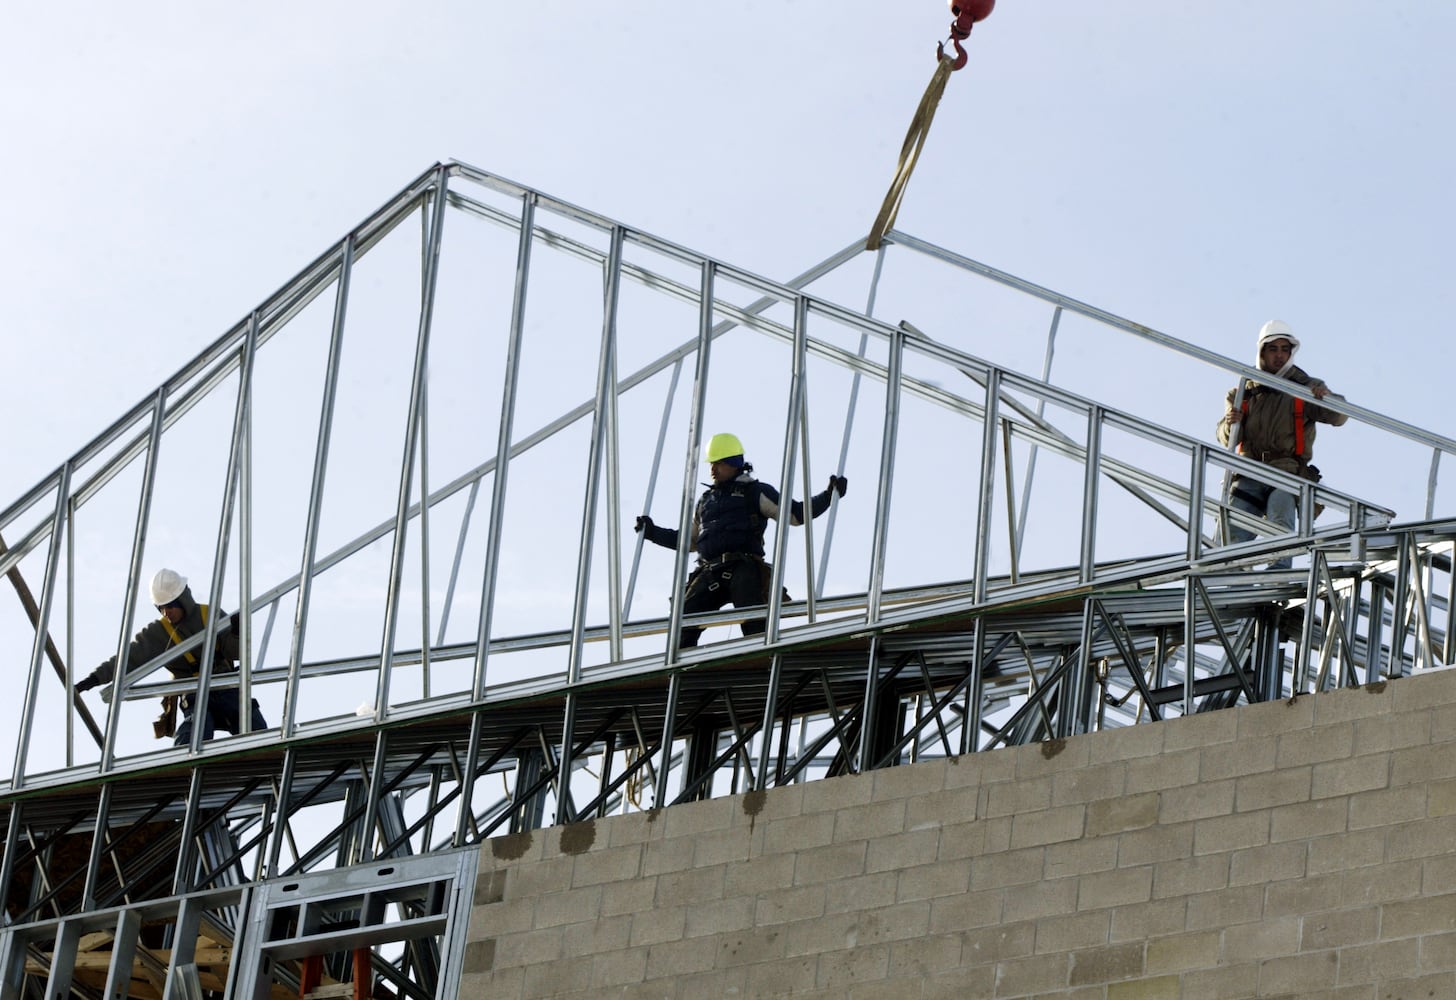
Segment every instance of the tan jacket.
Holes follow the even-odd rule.
[[[1316,422],[1339,426],[1346,422],[1347,416],[1306,400],[1302,407],[1303,451],[1299,452],[1295,416],[1296,399],[1277,388],[1278,379],[1271,375],[1272,386],[1250,380],[1246,382],[1239,443],[1239,453],[1295,475],[1304,475],[1312,456]],[[1230,440],[1232,407],[1237,390],[1231,389],[1227,394],[1225,412],[1217,427],[1218,440],[1226,446]],[[1308,388],[1325,387],[1324,381],[1311,377],[1296,365],[1283,377]],[[1343,396],[1330,392],[1330,397],[1343,400]]]

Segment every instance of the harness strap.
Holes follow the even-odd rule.
[[[184,641],[170,620],[164,614],[161,621],[172,640],[174,645],[179,645]],[[198,605],[204,626],[206,625],[208,616],[208,605]],[[190,652],[182,654],[189,664],[196,664],[197,660],[194,654]]]
[[[1305,443],[1304,399],[1296,396],[1293,401],[1293,409],[1295,448],[1292,457],[1303,458],[1305,454]],[[1247,419],[1250,411],[1250,400],[1246,395],[1242,402],[1241,410],[1243,419]],[[1238,447],[1239,454],[1247,454],[1245,442],[1241,437]]]

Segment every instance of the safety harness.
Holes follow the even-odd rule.
[[[1303,418],[1304,408],[1304,400],[1298,396],[1293,398],[1294,435],[1295,439],[1294,458],[1303,459],[1305,454],[1305,422]],[[1243,399],[1241,409],[1243,418],[1247,420],[1250,410],[1250,401],[1247,396]],[[1240,440],[1238,450],[1240,454],[1247,454],[1244,440]]]
[[[176,715],[178,704],[178,695],[167,695],[162,698],[163,712],[153,723],[154,737],[159,739],[174,737],[176,732]],[[180,645],[184,640],[169,618],[163,615],[161,622],[175,645]],[[198,604],[204,628],[208,622],[208,605]],[[196,656],[190,651],[182,654],[188,664],[195,666],[197,662]]]

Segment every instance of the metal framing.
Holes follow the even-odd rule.
[[[918,254],[1029,296],[1052,309],[1042,370],[1035,376],[989,363],[904,324],[871,318],[886,248],[876,255],[865,315],[811,291],[860,255],[854,246],[784,285],[765,280],[461,163],[431,168],[0,516],[0,567],[14,583],[30,628],[18,645],[29,666],[8,781],[0,785],[1,998],[64,995],[73,979],[112,995],[124,975],[135,995],[182,995],[195,987],[263,997],[268,976],[294,987],[314,976],[375,975],[400,995],[431,996],[454,974],[476,845],[492,837],[686,801],[1121,726],[1433,668],[1452,658],[1455,520],[1399,525],[1375,502],[1272,472],[1164,426],[1061,389],[1050,380],[1054,340],[1067,312],[1241,376],[1255,373],[1237,363],[893,231],[888,252]],[[825,594],[838,503],[796,552],[785,531],[773,534],[774,575],[764,634],[678,649],[683,613],[633,614],[641,540],[623,533],[632,513],[621,474],[627,413],[651,412],[650,504],[662,455],[682,457],[681,524],[690,519],[707,416],[724,387],[714,374],[746,337],[783,359],[780,482],[786,501],[826,463],[854,455],[872,481],[858,586]],[[91,504],[131,489],[128,571],[115,595],[117,650],[126,651],[151,550],[154,486],[190,413],[219,421],[214,438],[229,441],[208,596],[215,607],[236,593],[246,659],[238,676],[212,672],[210,633],[119,679],[102,728],[92,723],[50,636],[73,627],[82,522]],[[421,223],[417,311],[391,516],[342,543],[325,544],[342,362],[360,313],[358,270],[411,218]],[[489,363],[499,413],[467,467],[442,484],[431,483],[439,394],[429,393],[432,345],[448,321],[438,300],[458,235],[483,228],[510,236],[502,357]],[[291,547],[269,547],[255,523],[254,433],[270,401],[257,395],[254,371],[330,289],[311,463],[298,480],[302,527]],[[896,525],[896,482],[920,461],[901,436],[908,405],[943,415],[980,448],[961,523],[970,525],[950,579],[907,585],[886,575],[906,546]],[[532,451],[585,441],[563,524],[580,514],[568,613],[547,630],[516,630],[501,603],[524,573],[511,538],[509,486],[537,474]],[[557,416],[523,434],[525,357],[533,328],[525,303],[544,255],[586,269],[582,297],[601,300],[591,399],[552,398]],[[173,749],[128,752],[117,743],[126,707],[198,686],[158,673],[177,652],[202,649],[203,697],[229,686],[275,699],[273,728]],[[323,574],[351,574],[374,547],[388,550],[387,580],[362,629],[375,637],[340,655],[314,654],[316,591]],[[1291,533],[1227,507],[1220,485],[1236,469],[1258,473],[1328,513]],[[1072,532],[1059,542],[1063,564],[1038,564],[1023,552],[1040,530],[1031,505],[1053,457],[1076,471]],[[691,331],[628,371],[638,295],[689,311]],[[1166,547],[1132,557],[1107,556],[1113,495],[1165,531]],[[1452,440],[1340,401],[1333,406],[1394,440],[1433,450],[1426,511],[1438,510],[1436,467]],[[460,518],[442,602],[406,570],[430,579],[429,529],[451,511]],[[373,700],[354,715],[309,699],[315,683],[353,677],[368,683]],[[851,432],[863,389],[882,393],[883,421]],[[481,581],[470,640],[449,639],[451,616],[468,617],[469,579]],[[1263,534],[1255,541],[1221,547],[1218,526],[1233,520]],[[837,375],[849,386],[842,427],[825,416]],[[1308,570],[1275,572],[1258,568],[1284,552],[1308,561]],[[273,623],[292,620],[278,662],[268,660]],[[296,565],[295,576],[252,584],[262,565]],[[706,626],[739,622],[741,611],[696,616]],[[691,561],[684,533],[673,563],[679,580]],[[521,657],[541,666],[521,675],[497,666]],[[71,705],[97,746],[76,742]],[[549,315],[558,288],[528,298]],[[43,680],[46,657],[62,679],[57,693]],[[678,399],[680,369],[691,360],[695,375]],[[417,613],[421,646],[402,640]],[[63,731],[64,754],[44,741]],[[232,391],[230,408],[205,405]]]

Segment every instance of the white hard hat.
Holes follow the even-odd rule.
[[[1300,345],[1298,339],[1293,335],[1292,328],[1286,323],[1277,319],[1266,322],[1260,329],[1258,339],[1258,345],[1260,349],[1269,341],[1282,338],[1289,341],[1293,349],[1297,350]]]
[[[168,604],[176,600],[187,587],[187,579],[171,569],[163,568],[156,573],[150,582],[150,591],[153,604],[159,606]]]

